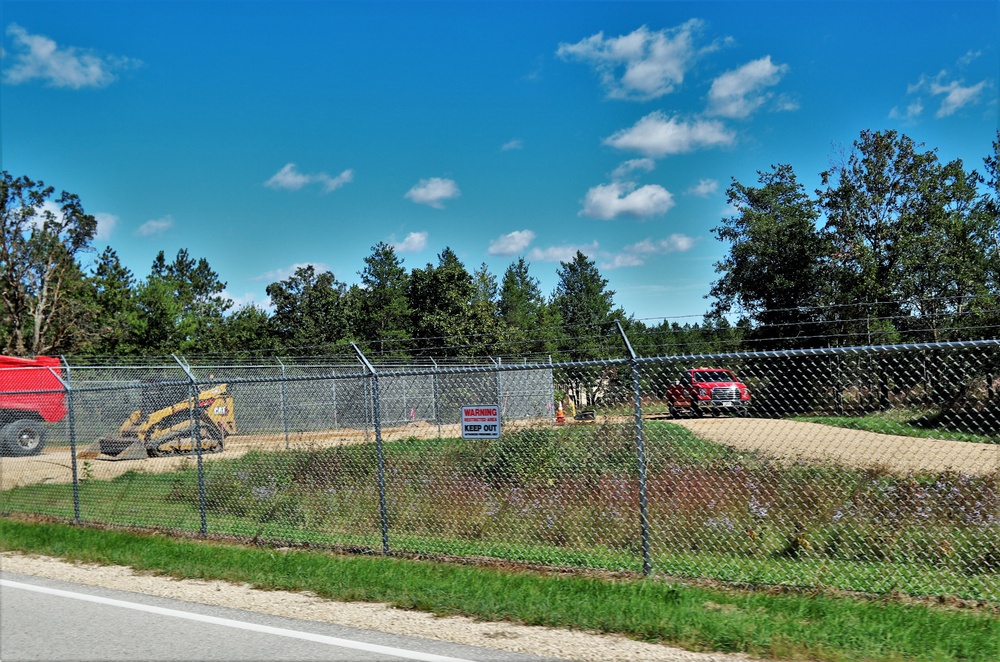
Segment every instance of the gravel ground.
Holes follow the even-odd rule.
[[[334,602],[306,593],[255,590],[246,585],[237,585],[218,581],[180,580],[137,573],[126,567],[67,563],[58,559],[5,552],[0,554],[0,567],[5,571],[198,603],[246,610],[273,615],[361,628],[515,652],[586,662],[738,662],[753,659],[742,655],[696,653],[661,645],[638,642],[619,636],[499,622],[484,622],[462,617],[438,617],[424,613],[395,609],[383,604]]]
[[[702,418],[673,421],[686,427],[702,438],[743,450],[760,451],[782,460],[812,463],[833,463],[860,468],[876,467],[900,474],[918,470],[941,471],[949,470],[984,475],[1000,469],[1000,445],[908,437],[845,429],[814,423],[783,420],[735,418]]]

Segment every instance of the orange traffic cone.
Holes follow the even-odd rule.
[[[556,416],[556,422],[560,423],[565,422],[566,419],[562,404],[560,401],[557,409]]]

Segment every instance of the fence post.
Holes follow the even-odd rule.
[[[438,364],[431,356],[430,359],[434,366],[434,371],[431,376],[432,378],[433,403],[434,413],[438,434],[438,439],[442,438],[442,423],[440,413],[438,383]]]
[[[200,532],[202,536],[207,536],[207,505],[202,448],[200,434],[200,417],[195,414],[198,407],[198,388],[197,381],[190,369],[176,355],[170,354],[185,373],[189,381],[191,404],[189,417],[193,431],[197,462],[197,471],[199,491]]]
[[[639,482],[640,522],[642,544],[643,566],[643,573],[646,577],[651,574],[652,567],[650,553],[650,540],[647,493],[646,472],[646,463],[642,414],[640,372],[638,358],[620,322],[616,321],[617,326],[629,354],[632,373],[635,429]]]
[[[504,409],[502,395],[502,373],[500,369],[502,365],[502,356],[495,360],[491,357],[489,357],[497,368],[495,375],[496,393],[496,401],[500,422],[502,424],[504,416]]]
[[[77,456],[75,429],[75,405],[71,386],[70,367],[65,358],[60,356],[66,370],[66,377],[65,382],[51,367],[49,370],[63,386],[66,396],[70,442],[74,513],[74,520],[78,525],[81,519],[80,512],[80,503]]]
[[[383,555],[389,554],[387,509],[385,491],[385,472],[383,446],[381,432],[378,375],[372,364],[367,359],[355,343],[351,343],[361,361],[369,373],[372,384],[372,392],[373,412],[377,458],[377,474],[382,544]]]
[[[549,390],[548,417],[549,426],[554,428],[557,407],[555,400],[555,379],[552,356],[548,355],[550,386]]]
[[[281,385],[282,411],[282,416],[283,424],[286,446],[286,450],[290,448],[289,435],[288,415],[287,408],[286,383],[286,375],[285,364],[277,357],[275,357],[281,367],[282,376]]]

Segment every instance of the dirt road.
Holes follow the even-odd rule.
[[[673,421],[687,428],[701,438],[743,450],[760,451],[782,460],[812,463],[832,463],[863,468],[876,467],[903,474],[913,471],[943,471],[950,470],[981,475],[1000,470],[1000,445],[908,437],[845,429],[813,423],[768,419],[728,418],[703,418]]]

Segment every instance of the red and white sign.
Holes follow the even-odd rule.
[[[461,408],[462,437],[466,439],[492,439],[499,438],[501,425],[499,409],[498,405],[466,405]]]

